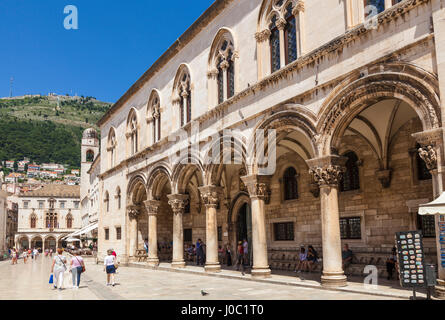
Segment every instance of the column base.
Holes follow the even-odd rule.
[[[443,280],[438,279],[437,281],[437,285],[435,287],[435,293],[434,297],[441,300],[445,300],[445,281]]]
[[[322,286],[327,287],[335,288],[336,287],[343,287],[347,286],[347,277],[345,276],[343,271],[339,272],[323,272],[323,274],[321,278],[321,282]]]
[[[205,271],[209,273],[217,273],[221,272],[221,267],[219,263],[215,264],[206,264],[205,267]]]
[[[263,268],[257,267],[253,267],[251,272],[251,276],[254,278],[270,278],[271,276],[271,271],[268,266]]]
[[[185,261],[174,261],[171,263],[171,267],[174,268],[185,268],[186,266],[186,265]]]
[[[150,267],[158,267],[160,263],[159,259],[157,258],[148,258],[147,262]]]

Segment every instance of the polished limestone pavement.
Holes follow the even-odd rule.
[[[21,259],[18,265],[13,266],[8,262],[0,262],[0,300],[124,300],[128,299],[135,300],[378,300],[391,298],[369,295],[280,285],[233,279],[206,277],[199,275],[175,273],[165,271],[123,267],[118,269],[116,277],[117,286],[113,287],[106,287],[106,278],[102,265],[95,264],[92,259],[86,259],[86,272],[82,277],[81,287],[77,290],[71,289],[71,274],[65,273],[65,290],[60,291],[52,289],[48,282],[50,273],[51,259],[40,256],[37,261],[29,260],[26,266]],[[208,292],[206,296],[201,296],[201,290]]]

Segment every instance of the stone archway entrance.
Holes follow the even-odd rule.
[[[30,248],[29,241],[28,237],[24,236],[19,239],[18,244],[19,248],[17,249],[28,249]]]
[[[237,245],[241,241],[247,240],[249,245],[248,251],[249,259],[249,265],[251,265],[252,259],[252,223],[251,208],[248,203],[244,203],[238,211],[237,216],[236,230],[237,238]]]
[[[51,250],[49,249],[52,249],[54,253],[57,248],[57,242],[55,238],[53,237],[49,237],[45,239],[45,249]]]
[[[41,237],[36,237],[31,240],[31,248],[42,249],[43,247],[43,241]]]

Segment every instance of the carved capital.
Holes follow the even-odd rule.
[[[207,77],[210,79],[216,79],[219,73],[218,69],[214,68],[216,69],[213,69],[207,72]]]
[[[281,18],[280,17],[276,23],[277,29],[282,30],[284,30],[287,23],[287,21],[285,19]]]
[[[292,13],[295,17],[299,12],[304,12],[305,10],[305,4],[303,0],[298,0],[292,12]]]
[[[428,169],[429,170],[433,170],[437,169],[437,155],[436,151],[432,145],[425,147],[418,150],[420,158],[424,161]]]
[[[221,69],[226,70],[230,65],[228,61],[227,60],[223,60],[225,61],[222,61],[220,65]]]
[[[128,206],[127,209],[129,218],[133,220],[133,219],[137,219],[140,213],[140,209],[139,206],[137,206],[131,205],[133,206]]]
[[[312,176],[314,181],[321,187],[326,186],[334,187],[338,187],[340,181],[345,170],[344,166],[348,158],[334,155],[332,156],[327,156],[322,158],[307,160],[307,162],[310,168],[309,172]]]
[[[149,216],[156,216],[158,213],[161,203],[160,201],[154,200],[148,200],[144,202],[147,212]]]
[[[206,207],[216,208],[218,206],[222,192],[222,190],[220,187],[212,186],[207,186],[199,188],[199,189],[203,203]]]
[[[267,205],[270,201],[271,191],[269,187],[270,178],[269,176],[249,175],[251,176],[240,177],[246,186],[249,194],[251,198],[256,198],[265,201]]]
[[[184,214],[185,208],[189,202],[189,196],[187,195],[182,195],[176,194],[178,195],[168,195],[169,202],[168,200],[168,202],[172,209],[174,214],[176,215],[180,214]]]
[[[265,29],[265,30],[255,33],[255,38],[257,42],[261,43],[265,41],[270,38],[271,32],[269,29]]]

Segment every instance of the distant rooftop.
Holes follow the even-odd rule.
[[[43,188],[21,194],[19,195],[22,197],[48,197],[69,198],[80,198],[80,186],[60,185],[53,184],[49,184],[44,186]]]

